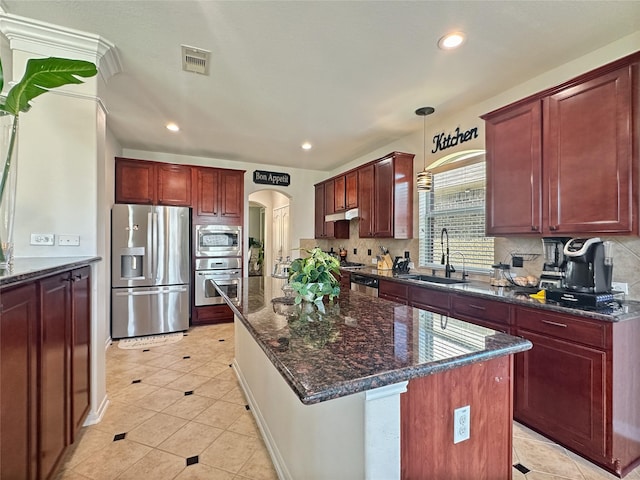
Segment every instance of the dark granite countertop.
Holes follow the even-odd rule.
[[[527,350],[532,347],[529,341],[448,317],[355,292],[343,292],[337,301],[326,305],[326,314],[320,319],[316,310],[311,310],[305,321],[302,307],[270,301],[275,297],[283,297],[281,288],[286,281],[267,277],[243,278],[243,296],[239,305],[229,304],[268,357],[304,404],[312,404],[388,385],[486,360]]]
[[[515,287],[494,287],[485,282],[477,281],[455,284],[446,284],[430,283],[416,280],[394,277],[391,271],[379,271],[374,268],[365,268],[355,271],[351,270],[347,271],[377,278],[391,280],[405,284],[421,286],[427,288],[480,297],[528,307],[554,311],[604,321],[615,322],[629,320],[640,319],[640,302],[626,300],[614,302],[614,307],[606,306],[597,310],[593,309],[567,306],[553,302],[531,298],[528,294],[535,293],[537,289],[527,289]]]
[[[76,257],[31,257],[15,258],[13,267],[10,271],[4,270],[0,270],[0,287],[13,286],[64,271],[87,265],[94,262],[100,261],[102,257],[94,256],[78,256]]]

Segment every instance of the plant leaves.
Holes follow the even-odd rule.
[[[51,89],[68,84],[80,84],[84,81],[77,77],[91,77],[97,75],[97,68],[92,62],[51,57],[49,58],[28,60],[24,75],[20,82],[10,89],[2,109],[15,115],[27,111],[31,100]]]

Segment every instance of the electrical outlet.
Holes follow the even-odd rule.
[[[371,256],[372,254],[372,253],[371,249],[368,249],[367,252],[368,256]]]
[[[624,282],[612,282],[612,290],[620,291],[627,295],[629,294],[628,287],[628,283]]]
[[[65,234],[62,234],[58,235],[58,245],[61,246],[79,246],[80,244],[80,235]]]
[[[376,257],[372,257],[371,262],[373,264],[377,264],[377,259]]]
[[[461,407],[454,410],[454,444],[456,444],[469,439],[470,437],[470,407],[469,405]]]
[[[357,255],[357,248],[354,248],[353,250],[353,254],[356,255]]]
[[[48,245],[54,245],[54,234],[32,233],[30,239],[30,244],[33,245],[47,246]]]

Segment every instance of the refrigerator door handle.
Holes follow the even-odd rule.
[[[158,215],[156,211],[152,214],[153,216],[153,274],[153,281],[156,282],[158,281],[157,277],[158,261],[158,243],[159,239],[158,224]]]
[[[153,279],[153,264],[154,260],[153,243],[153,215],[150,211],[147,215],[147,250],[146,254],[148,278],[149,280]]]
[[[114,296],[143,296],[156,295],[168,293],[184,292],[189,290],[186,286],[180,286],[178,287],[168,287],[150,290],[138,291],[133,292],[123,291],[118,291],[114,292]]]

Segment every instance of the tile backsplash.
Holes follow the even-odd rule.
[[[396,256],[403,256],[405,251],[410,252],[410,258],[418,266],[419,241],[417,238],[406,240],[359,238],[358,233],[358,219],[350,221],[350,238],[343,240],[301,239],[300,248],[310,249],[317,246],[326,251],[333,249],[337,252],[341,246],[346,248],[348,253],[347,260],[362,263],[368,266],[380,251],[380,245],[388,248],[392,259]],[[640,301],[640,237],[608,237],[600,236],[602,240],[612,241],[614,245],[614,256],[613,281],[627,283],[629,287],[629,293],[627,299]],[[511,264],[511,255],[516,254],[524,256],[525,260],[521,268],[512,267],[511,271],[513,276],[528,275],[540,276],[544,258],[542,254],[542,242],[540,238],[506,237],[496,237],[494,247],[494,261]]]

